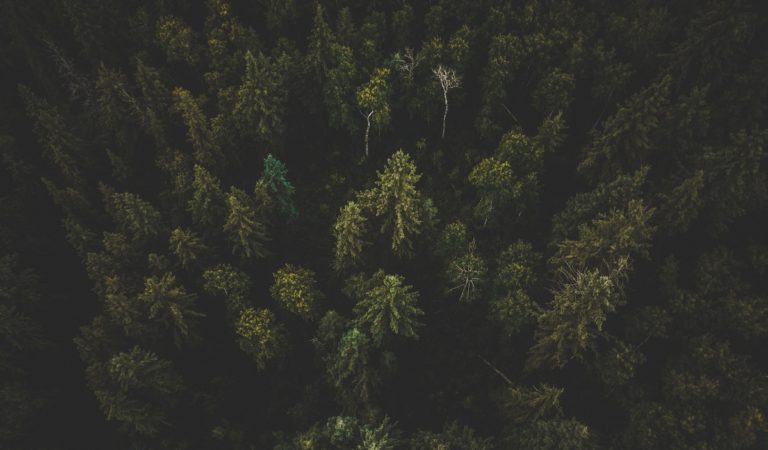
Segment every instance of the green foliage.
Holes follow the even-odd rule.
[[[196,65],[197,59],[196,50],[194,46],[194,33],[191,27],[178,18],[171,16],[164,16],[158,19],[156,27],[157,38],[164,50],[169,61],[176,62],[184,62],[192,66]]]
[[[174,108],[181,116],[187,128],[187,139],[192,148],[195,160],[198,164],[209,165],[218,162],[221,156],[221,150],[214,141],[208,120],[198,100],[194,98],[191,92],[181,87],[177,87],[172,91]]]
[[[266,185],[269,192],[276,202],[281,213],[290,219],[295,219],[298,213],[293,204],[292,197],[294,193],[294,186],[286,179],[287,169],[283,163],[269,154],[268,154],[264,161],[264,170],[262,175],[262,179]]]
[[[356,316],[354,325],[369,331],[374,343],[379,346],[385,337],[390,333],[410,338],[418,338],[416,331],[420,324],[417,318],[425,313],[417,307],[418,293],[409,285],[404,284],[404,277],[397,275],[388,275],[380,270],[373,275],[366,283],[370,286],[361,299],[355,304],[354,311]]]
[[[470,302],[479,298],[482,294],[481,288],[485,281],[487,269],[484,262],[481,257],[476,254],[474,250],[474,241],[472,241],[467,252],[451,261],[448,267],[447,273],[449,281],[448,293],[459,292],[459,301],[465,301]]]
[[[334,387],[342,394],[342,398],[351,396],[354,402],[367,402],[372,399],[375,391],[382,383],[381,374],[373,365],[371,339],[362,331],[356,328],[352,328],[343,335],[340,340],[334,356],[331,360],[331,364],[327,368],[329,378]],[[345,403],[349,403],[348,399]]]
[[[209,173],[206,169],[199,165],[195,165],[194,170],[194,178],[192,184],[193,193],[188,203],[188,209],[194,221],[202,226],[206,227],[220,223],[226,207],[226,199],[218,179]]]
[[[365,224],[365,219],[362,215],[362,209],[355,201],[349,201],[341,210],[333,228],[333,233],[336,240],[334,267],[339,271],[350,267],[354,267],[355,263],[361,258],[364,243],[363,238],[366,231]]]
[[[245,192],[233,187],[226,198],[227,204],[227,218],[223,228],[232,246],[233,252],[245,258],[260,258],[265,256],[264,243],[267,239],[266,228],[257,218],[252,201]]]
[[[602,130],[594,134],[594,139],[579,167],[580,172],[594,174],[601,180],[613,179],[623,171],[637,169],[640,161],[647,160],[654,147],[653,138],[660,126],[659,118],[669,102],[668,98],[671,85],[671,78],[667,76],[631,98],[613,115],[607,119]]]
[[[194,319],[203,315],[194,310],[195,295],[189,293],[181,286],[177,285],[175,276],[170,273],[165,273],[160,278],[153,276],[145,279],[143,292],[138,295],[138,300],[148,305],[149,318],[158,320],[166,326],[172,326],[177,343],[184,339],[189,337]]]
[[[421,431],[412,436],[410,444],[412,449],[417,450],[490,450],[493,448],[493,440],[489,438],[485,438],[477,437],[472,429],[466,426],[460,426],[455,421],[449,424],[446,424],[442,432],[436,433],[425,431]]]
[[[579,227],[579,238],[575,240],[566,239],[558,244],[558,251],[552,262],[580,267],[605,264],[609,267],[614,267],[630,255],[646,256],[647,251],[654,228],[650,223],[654,210],[645,206],[641,200],[630,200],[627,205],[625,210],[614,209],[610,214],[600,214],[588,225],[584,224]]]
[[[136,347],[129,351],[115,354],[103,366],[103,378],[98,381],[99,387],[95,390],[96,398],[108,420],[118,421],[138,433],[145,435],[156,435],[162,428],[168,425],[166,409],[169,403],[183,388],[182,380],[174,370],[170,362],[161,358],[153,352]],[[89,370],[92,377],[97,374],[97,366],[91,366]]]
[[[270,292],[273,298],[280,303],[283,308],[306,319],[310,319],[316,316],[319,307],[318,302],[322,297],[322,294],[317,287],[314,272],[305,268],[296,266],[290,264],[286,264],[273,274],[274,279],[274,283],[270,289]]]
[[[264,369],[268,363],[282,354],[286,345],[283,327],[277,322],[273,313],[267,309],[256,309],[252,307],[246,307],[241,313],[235,327],[241,349],[252,357],[258,368]]]
[[[540,385],[533,388],[526,388],[514,386],[507,390],[502,399],[502,407],[506,416],[514,423],[504,431],[504,443],[514,448],[527,448],[539,450],[553,449],[593,449],[598,448],[594,433],[585,425],[574,419],[568,419],[563,417],[560,400],[563,390],[547,385]]]
[[[194,231],[177,228],[171,232],[170,241],[170,249],[181,263],[183,267],[189,267],[199,260],[201,255],[208,249],[198,235]]]
[[[140,239],[145,238],[152,237],[158,234],[163,228],[161,216],[158,210],[151,205],[134,194],[128,193],[115,193],[110,196],[107,207],[109,212],[123,231],[128,232],[133,236]]]
[[[551,366],[561,368],[573,358],[582,358],[587,350],[593,347],[594,341],[600,334],[609,313],[615,311],[616,307],[623,302],[621,287],[616,276],[604,275],[597,270],[582,271],[565,268],[562,272],[563,285],[555,292],[552,309],[544,311],[538,318],[538,327],[536,331],[536,343],[531,347],[528,365],[532,368]]]
[[[383,172],[377,172],[378,177],[373,188],[360,194],[360,202],[377,217],[383,217],[382,232],[388,228],[392,229],[391,249],[396,255],[408,255],[412,249],[412,237],[421,233],[422,229],[431,222],[434,211],[429,200],[424,198],[415,187],[422,175],[416,173],[416,167],[410,156],[400,149],[388,159]]]
[[[533,250],[532,244],[522,241],[517,241],[506,249],[499,255],[495,277],[495,295],[489,302],[490,312],[490,318],[500,323],[506,334],[511,335],[517,333],[526,325],[535,321],[542,311],[541,307],[531,299],[530,292],[537,284],[537,269],[540,265],[541,255]]]
[[[768,95],[765,20],[756,0],[691,2],[578,2],[567,0],[512,2],[277,1],[104,2],[27,0],[0,5],[0,53],[8,82],[0,85],[0,429],[0,448],[272,448],[284,450],[417,449],[768,449],[768,386],[763,352],[768,331],[766,132]],[[83,374],[94,403],[84,398],[77,374]],[[90,406],[102,411],[109,424],[87,412]],[[81,365],[68,349],[73,337]],[[66,414],[74,403],[86,414]]]
[[[274,60],[260,53],[254,55],[249,50],[245,54],[245,71],[240,85],[234,90],[225,92],[223,100],[232,104],[231,116],[232,126],[239,135],[247,138],[263,140],[273,143],[282,133],[284,128],[283,119],[287,94],[284,87],[285,72],[289,70],[288,61],[285,57],[278,58]],[[214,132],[218,135],[226,133],[227,129],[216,128]],[[217,117],[217,121],[225,120],[223,117]],[[215,122],[215,126],[220,126],[220,122]]]

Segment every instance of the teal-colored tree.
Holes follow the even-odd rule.
[[[264,170],[262,175],[262,179],[266,185],[269,193],[276,203],[281,213],[290,220],[294,219],[299,215],[293,203],[292,197],[295,190],[292,184],[287,178],[287,169],[284,163],[274,157],[269,153],[264,161]]]

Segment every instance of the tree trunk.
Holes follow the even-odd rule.
[[[365,135],[365,153],[366,159],[369,155],[369,134],[371,122],[371,117],[375,111],[371,111],[366,117],[367,125]]]
[[[445,105],[443,121],[442,128],[442,136],[440,137],[444,138],[445,134],[446,121],[447,117],[448,109],[448,105],[447,92],[444,88],[444,99]]]

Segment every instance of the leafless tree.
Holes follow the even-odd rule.
[[[398,70],[404,73],[408,81],[413,81],[414,73],[415,69],[419,66],[422,58],[414,54],[413,48],[406,47],[403,54],[397,53],[395,54],[394,61],[396,63]]]
[[[365,118],[367,123],[366,127],[365,136],[365,156],[368,157],[369,155],[369,135],[371,124],[371,119],[376,110],[372,110],[366,114],[361,111],[360,110],[360,114]]]
[[[433,73],[439,82],[442,88],[444,97],[444,104],[445,106],[443,119],[442,136],[444,139],[446,122],[448,111],[448,92],[453,89],[461,87],[461,80],[460,78],[453,69],[439,65],[435,68],[433,68]]]

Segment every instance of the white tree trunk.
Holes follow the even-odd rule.
[[[367,124],[366,128],[365,137],[365,153],[366,159],[369,155],[369,134],[371,123],[371,117],[374,113],[374,111],[370,111],[366,117]]]
[[[447,90],[444,89],[444,101],[445,105],[443,121],[442,128],[442,138],[444,138],[445,134],[446,122],[448,110]]]

